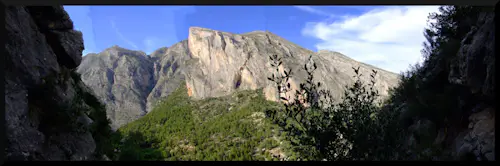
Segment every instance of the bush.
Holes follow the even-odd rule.
[[[282,94],[291,91],[288,81],[291,77],[291,71],[286,71],[280,74],[278,69],[281,64],[281,58],[274,55],[270,57],[272,62],[271,66],[276,67],[276,72],[271,75],[268,79],[274,82],[278,88],[279,97],[284,103],[284,109],[280,111],[274,111],[270,113],[276,123],[282,127],[290,136],[292,142],[297,151],[301,152],[300,156],[305,159],[314,160],[357,160],[366,159],[366,155],[371,155],[375,153],[373,143],[382,140],[377,132],[377,113],[379,109],[375,102],[379,92],[374,89],[376,70],[370,76],[372,79],[370,83],[366,84],[360,80],[361,75],[358,68],[353,68],[355,72],[357,80],[350,86],[346,87],[345,95],[341,102],[334,104],[331,94],[328,90],[318,90],[322,83],[317,83],[313,82],[313,73],[316,68],[316,64],[309,57],[309,62],[304,65],[304,69],[308,75],[306,82],[301,84],[293,101]]]

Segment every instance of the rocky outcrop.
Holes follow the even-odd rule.
[[[465,101],[470,105],[476,105],[469,111],[473,113],[469,117],[469,129],[463,131],[464,135],[459,135],[456,140],[455,154],[457,158],[463,158],[468,154],[473,154],[476,160],[495,160],[495,69],[495,14],[492,12],[485,12],[480,14],[477,24],[471,30],[461,42],[461,47],[457,55],[458,59],[459,75],[454,77],[450,76],[450,78],[457,78],[459,84],[468,87],[470,91],[477,100],[471,101]]]
[[[34,6],[29,8],[29,11],[33,17],[41,32],[44,33],[46,39],[48,43],[51,47],[54,52],[58,55],[58,62],[62,64],[68,68],[75,68],[81,63],[83,46],[82,33],[78,31],[73,30],[73,23],[63,8],[56,8],[38,7]]]
[[[80,32],[73,30],[72,22],[62,6],[41,7],[6,6],[5,20],[6,37],[5,50],[5,115],[7,142],[5,151],[7,160],[82,160],[91,159],[97,146],[89,129],[92,120],[86,115],[89,106],[79,98],[77,90],[86,87],[77,78],[71,75],[71,70],[80,64],[83,48],[83,40]]]
[[[353,67],[360,66],[360,72],[370,73],[372,69],[378,71],[376,88],[383,96],[387,96],[387,89],[396,85],[398,81],[398,75],[356,61],[336,52],[325,51],[313,52],[303,48],[269,32],[256,31],[244,34],[234,34],[197,27],[190,27],[188,39],[168,47],[160,48],[149,56],[137,52],[114,47],[98,54],[88,54],[77,71],[82,74],[83,81],[88,85],[101,97],[108,107],[108,115],[113,122],[113,127],[116,128],[138,118],[151,110],[159,99],[166,97],[180,85],[187,85],[188,95],[195,99],[224,96],[240,90],[255,90],[263,87],[268,100],[277,100],[275,84],[268,80],[269,74],[274,70],[270,65],[269,56],[274,54],[285,57],[282,70],[291,68],[294,74],[291,81],[292,89],[297,89],[301,82],[305,81],[306,74],[302,67],[311,54],[318,67],[315,73],[315,80],[323,83],[323,87],[333,90],[335,97],[339,98],[343,94],[344,86],[353,82]],[[122,59],[135,59],[133,63]],[[121,68],[130,70],[118,70]],[[117,75],[123,75],[118,79]]]
[[[456,140],[454,150],[454,154],[458,159],[462,159],[473,155],[475,160],[482,160],[495,161],[495,110],[492,108],[488,108],[480,112],[474,114],[469,117],[469,129],[463,132]]]
[[[481,12],[477,17],[470,20],[477,20],[470,29],[470,31],[463,37],[458,46],[457,55],[435,56],[424,69],[425,71],[423,81],[444,88],[448,88],[452,87],[461,92],[456,93],[457,106],[452,106],[458,110],[442,110],[452,112],[453,115],[447,115],[445,121],[438,125],[424,119],[420,119],[415,115],[409,115],[408,111],[402,114],[406,117],[413,117],[415,123],[408,129],[411,133],[407,140],[409,145],[414,145],[416,134],[420,137],[425,134],[429,140],[433,140],[433,147],[441,150],[442,154],[431,157],[437,160],[484,160],[495,161],[495,91],[495,23],[494,12]],[[400,106],[406,110],[406,103]],[[421,125],[423,121],[426,125]]]
[[[462,45],[457,55],[458,58],[459,76],[460,83],[469,87],[472,93],[478,93],[491,101],[495,98],[495,17],[494,13],[482,13],[479,18],[477,26],[473,27],[472,29],[462,41]]]

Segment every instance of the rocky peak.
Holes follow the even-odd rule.
[[[324,50],[320,50],[316,53],[320,55],[333,56],[335,58],[341,58],[346,60],[355,61],[355,60],[341,53],[336,51]]]
[[[262,34],[271,33],[268,31],[257,30],[255,31],[244,33],[241,35],[255,34]]]
[[[164,54],[165,56],[165,54],[168,49],[168,47],[162,47],[156,50],[152,53],[151,54],[150,56],[153,58],[161,58]]]
[[[107,106],[107,115],[111,119],[113,130],[119,126],[143,116],[146,112],[147,97],[155,85],[154,70],[154,61],[142,51],[129,50],[115,45],[97,54],[87,55],[77,71],[82,75],[82,81],[87,85],[93,88],[94,91]]]
[[[124,55],[139,56],[145,57],[148,55],[145,52],[141,51],[132,50],[121,47],[117,45],[115,45],[111,47],[104,50],[105,55],[111,55],[120,57]]]

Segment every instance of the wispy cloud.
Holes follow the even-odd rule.
[[[134,49],[138,50],[139,48],[135,43],[127,39],[119,30],[116,26],[115,21],[114,23],[113,19],[110,19],[111,26],[115,32],[118,37],[122,40],[128,44],[134,48],[132,49]]]
[[[420,51],[424,40],[423,31],[427,24],[427,17],[429,13],[438,11],[438,6],[417,6],[401,7],[397,7],[390,7],[374,9],[357,16],[348,16],[329,22],[324,21],[307,23],[305,27],[302,31],[303,35],[314,37],[321,41],[315,45],[318,50],[324,49],[340,52],[359,61],[371,64],[390,71],[398,73],[407,69],[409,65],[422,61]]]
[[[318,15],[325,16],[333,16],[333,14],[324,11],[310,6],[293,6],[296,8],[303,11]]]

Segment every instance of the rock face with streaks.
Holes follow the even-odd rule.
[[[71,75],[71,70],[77,67],[82,59],[83,41],[81,32],[73,30],[73,23],[62,6],[31,7],[15,6],[6,6],[5,21],[6,36],[5,50],[5,101],[6,149],[6,160],[84,160],[91,159],[97,147],[89,128],[93,121],[86,113],[90,109],[86,102],[80,98],[79,93],[86,89],[85,85],[80,82],[78,78]]]
[[[352,68],[360,66],[360,72],[370,73],[372,69],[378,71],[376,87],[380,92],[382,96],[387,96],[387,90],[398,83],[398,75],[369,65],[358,62],[338,52],[323,51],[315,52],[305,49],[278,36],[269,32],[258,31],[242,34],[235,34],[197,27],[190,27],[188,39],[169,47],[160,48],[149,56],[141,52],[128,50],[117,47],[110,48],[98,54],[88,54],[77,71],[82,74],[83,81],[95,91],[108,106],[108,116],[113,122],[113,127],[116,128],[136,119],[150,111],[158,100],[167,96],[181,84],[185,84],[188,89],[188,95],[195,99],[202,99],[227,95],[239,90],[244,90],[264,88],[266,98],[270,100],[277,100],[275,85],[267,79],[271,71],[269,56],[274,54],[284,57],[283,69],[291,69],[294,74],[291,81],[292,88],[296,89],[305,79],[306,73],[302,68],[311,54],[318,67],[315,73],[315,80],[323,83],[325,88],[331,89],[338,99],[343,93],[344,86],[354,81]]]
[[[202,98],[226,95],[231,93],[239,89],[250,89],[265,88],[266,97],[270,100],[277,100],[276,88],[274,84],[266,79],[274,69],[270,65],[269,56],[275,54],[281,57],[284,57],[283,70],[291,69],[293,74],[291,82],[291,86],[294,92],[300,84],[306,80],[306,73],[303,68],[310,54],[313,60],[317,64],[318,68],[314,73],[315,80],[323,83],[325,88],[332,90],[337,98],[343,94],[344,86],[353,82],[353,78],[354,72],[352,68],[359,66],[362,73],[370,73],[372,69],[379,71],[377,79],[379,83],[375,86],[381,93],[381,95],[386,96],[388,88],[396,85],[398,81],[398,76],[393,73],[382,70],[372,66],[355,61],[340,53],[325,51],[313,52],[303,48],[269,32],[263,32],[259,31],[239,35],[216,31],[204,28],[190,27],[188,42],[190,52],[193,58],[188,70],[185,72],[186,78],[186,83],[191,92],[191,96],[198,99]]]
[[[439,78],[444,81],[436,85],[455,86],[462,92],[457,93],[458,103],[453,115],[448,117],[443,124],[439,127],[428,120],[416,118],[416,124],[413,124],[410,130],[413,132],[421,130],[425,133],[430,133],[436,147],[442,148],[444,155],[436,157],[436,160],[480,160],[495,161],[495,113],[496,111],[495,102],[495,15],[493,11],[482,11],[476,16],[471,16],[476,22],[470,25],[471,28],[461,40],[456,54],[447,56],[437,56],[433,62],[447,62],[445,63],[436,63],[425,67],[426,72],[422,80],[427,81]],[[408,139],[409,144],[415,144],[413,133]],[[401,108],[407,107],[405,103]]]
[[[495,14],[492,12],[484,12],[480,14],[475,27],[473,27],[462,41],[461,46],[457,54],[459,71],[457,75],[449,76],[450,83],[455,80],[459,84],[469,88],[470,91],[476,99],[474,102],[468,101],[470,105],[475,105],[469,118],[469,128],[463,131],[463,135],[458,136],[455,143],[457,147],[454,149],[457,158],[463,158],[468,154],[473,154],[477,160],[485,160],[494,161],[495,159],[495,68]]]

